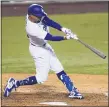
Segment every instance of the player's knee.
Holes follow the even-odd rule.
[[[64,71],[60,71],[62,72],[57,73],[57,77],[61,80],[63,79],[63,77],[67,75]]]
[[[42,76],[36,75],[37,81],[38,84],[42,84],[43,83],[47,80],[47,76]]]

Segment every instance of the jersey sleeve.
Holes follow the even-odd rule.
[[[62,26],[58,23],[54,21],[48,17],[47,16],[43,18],[45,19],[42,20],[43,23],[58,30],[61,31]]]
[[[56,41],[60,41],[65,40],[63,36],[53,36],[49,33],[48,32],[45,38],[45,40]]]
[[[26,31],[28,35],[34,36],[38,38],[43,39],[46,37],[47,34],[48,33],[39,27],[37,26],[29,26],[31,27],[26,27]]]

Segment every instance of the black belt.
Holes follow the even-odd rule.
[[[31,43],[31,45],[35,46],[37,45],[35,45]],[[46,44],[46,43],[42,45],[43,46],[47,45]]]

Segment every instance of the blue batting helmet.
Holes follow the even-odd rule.
[[[29,6],[28,9],[28,15],[33,15],[38,17],[42,17],[47,15],[44,11],[42,6],[37,4],[33,4]]]

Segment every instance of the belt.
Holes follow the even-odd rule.
[[[34,45],[32,42],[31,45],[35,46],[37,45]],[[46,44],[46,43],[42,45],[43,46],[47,45]]]

